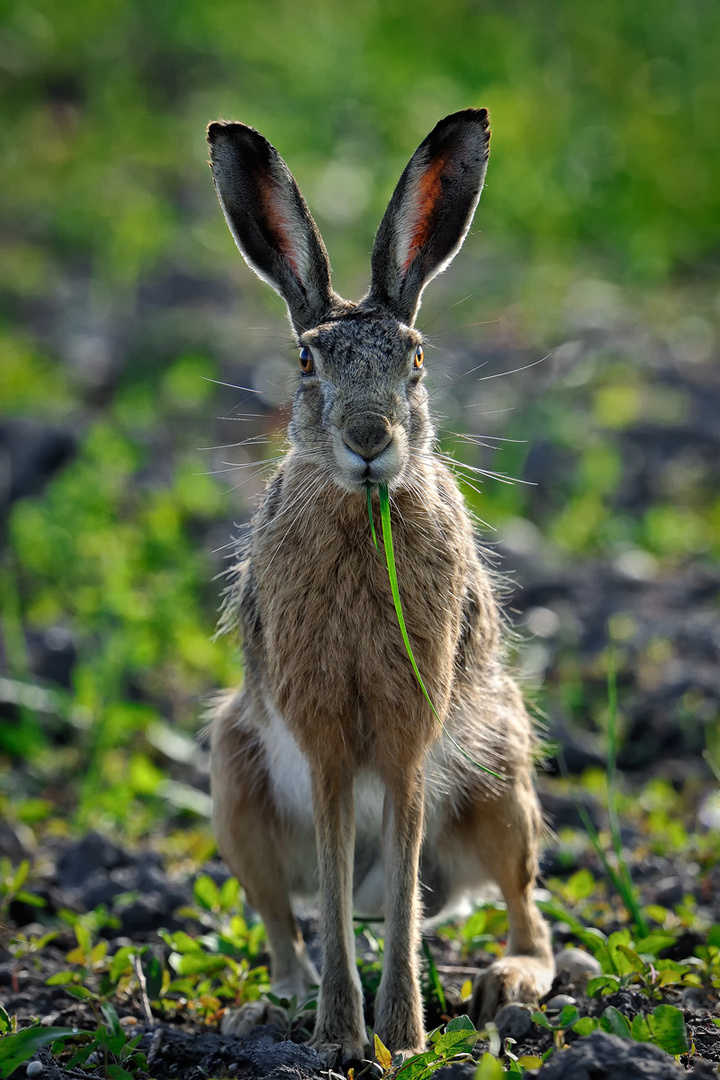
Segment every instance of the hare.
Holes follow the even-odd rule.
[[[226,221],[247,264],[285,299],[299,351],[298,383],[289,428],[289,447],[239,548],[223,619],[242,633],[246,684],[218,702],[211,727],[214,824],[221,852],[266,926],[275,994],[303,998],[312,983],[320,986],[313,1045],[341,1045],[344,1060],[362,1056],[366,1035],[353,932],[353,914],[386,921],[383,972],[375,1004],[374,1030],[392,1051],[417,1051],[425,1044],[418,961],[420,918],[443,915],[493,881],[507,902],[510,929],[506,954],[479,977],[472,999],[472,1018],[484,1023],[507,1001],[532,1002],[549,990],[554,972],[548,929],[532,900],[541,816],[532,781],[533,733],[519,690],[502,666],[498,608],[456,480],[433,451],[434,435],[424,380],[423,338],[414,324],[424,286],[452,261],[469,229],[484,181],[490,133],[486,109],[466,109],[442,119],[416,150],[399,181],[374,241],[370,290],[356,305],[333,292],[326,249],[299,189],[284,161],[260,133],[240,123],[215,122],[207,128],[214,182]],[[423,696],[403,643],[384,559],[375,551],[368,518],[367,485],[379,520],[377,489],[389,487],[397,574],[414,655],[442,727]],[[320,906],[323,975],[318,975],[298,929],[290,898],[318,894]]]

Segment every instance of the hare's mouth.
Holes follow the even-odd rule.
[[[340,468],[338,478],[341,487],[351,492],[364,492],[368,482],[372,484],[386,484],[389,488],[395,485],[403,472],[405,457],[397,439],[392,438],[380,452],[369,458],[354,450],[344,442],[337,449]]]

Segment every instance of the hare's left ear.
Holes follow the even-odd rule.
[[[402,322],[412,326],[418,310],[423,289],[432,278],[447,267],[461,246],[472,220],[482,190],[488,159],[490,134],[487,109],[468,109],[451,115],[440,121],[415,152],[399,181],[377,233],[372,258],[372,281],[368,300],[385,307]]]

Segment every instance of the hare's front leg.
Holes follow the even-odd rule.
[[[366,1036],[364,1023],[362,993],[356,962],[355,943],[352,920],[353,867],[354,859],[354,817],[353,782],[336,763],[326,762],[316,767],[313,773],[313,803],[318,857],[323,960],[317,1018],[312,1044],[318,1047],[340,1043],[344,1060],[362,1057]]]
[[[385,878],[385,945],[382,977],[377,997],[375,1015],[375,1030],[388,1049],[418,1052],[424,1047],[424,1022],[418,968],[420,906],[418,868],[423,828],[423,771],[418,767],[391,777],[386,781],[387,787],[384,817],[383,857]]]

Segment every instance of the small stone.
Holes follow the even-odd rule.
[[[515,1003],[508,1003],[497,1014],[494,1021],[501,1039],[511,1038],[517,1042],[523,1041],[531,1031],[533,1024],[532,1017],[533,1007]]]
[[[557,994],[546,1003],[545,1010],[549,1013],[561,1012],[566,1006],[573,1006],[577,1005],[577,1000],[573,997],[567,994]]]
[[[558,975],[566,974],[572,983],[590,979],[601,974],[603,969],[597,959],[589,953],[579,948],[569,948],[560,952],[556,957],[556,967]]]
[[[29,1077],[35,1077],[41,1075],[44,1070],[43,1064],[37,1060],[31,1060],[26,1067],[26,1075]]]

